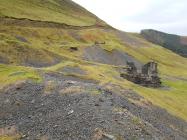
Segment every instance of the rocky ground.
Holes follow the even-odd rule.
[[[142,139],[149,140],[151,139],[156,140],[161,139],[174,140],[183,140],[187,139],[187,123],[184,121],[172,116],[164,110],[153,105],[149,102],[145,100],[134,92],[130,90],[125,90],[113,85],[108,84],[100,86],[96,81],[89,81],[52,73],[44,74],[44,83],[34,83],[30,81],[24,81],[16,84],[1,91],[0,98],[0,133],[8,135],[12,135],[19,134],[23,140],[29,139],[30,140],[38,139],[51,140],[110,140],[121,140]]]

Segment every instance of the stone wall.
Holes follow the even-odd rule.
[[[161,82],[159,77],[158,74],[158,67],[156,62],[152,61],[150,62],[146,63],[148,64],[143,65],[141,71],[138,71],[134,63],[133,62],[129,62],[127,63],[128,67],[126,70],[127,71],[123,73],[122,72],[120,76],[124,78],[137,84],[139,84],[143,86],[150,87],[159,87],[161,86]]]

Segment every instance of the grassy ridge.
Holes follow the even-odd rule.
[[[97,23],[97,18],[84,9],[78,6],[77,7],[79,8],[75,8],[76,5],[71,1],[69,0],[62,0],[64,1],[58,0],[44,0],[46,1],[40,0],[1,0],[0,3],[0,15],[1,17],[5,16],[19,18],[26,18],[34,20],[49,21],[60,23],[65,23],[70,25],[83,26],[93,25]]]

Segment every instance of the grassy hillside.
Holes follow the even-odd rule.
[[[17,43],[8,44],[8,47],[1,42],[1,50],[9,48],[10,51],[8,56],[2,55],[1,57],[12,60],[14,65],[25,65],[19,61],[24,55],[29,55],[31,50],[37,50],[39,51],[46,50],[54,55],[49,57],[48,53],[43,53],[42,57],[35,57],[36,53],[31,52],[31,56],[27,59],[37,58],[32,62],[35,63],[44,60],[51,61],[50,59],[55,56],[59,56],[60,60],[58,63],[51,66],[46,65],[39,69],[46,71],[62,72],[66,75],[71,75],[85,79],[95,80],[100,82],[101,84],[110,83],[116,84],[128,89],[131,88],[135,90],[140,94],[153,103],[166,109],[173,114],[181,117],[186,120],[187,118],[187,112],[185,111],[187,108],[186,102],[187,98],[187,81],[186,83],[187,75],[187,60],[184,58],[170,51],[159,46],[157,46],[147,42],[147,47],[142,47],[130,45],[127,41],[125,42],[117,36],[115,31],[102,29],[96,29],[72,30],[49,28],[20,27],[18,26],[14,27],[4,26],[0,26],[3,31],[3,42],[6,42],[5,35],[9,40],[13,39],[14,41],[22,44],[17,36],[24,38],[28,43],[23,43],[23,48],[32,48],[28,52],[26,51],[22,54],[16,52],[15,45]],[[116,50],[127,53],[143,63],[145,63],[151,60],[155,60],[159,65],[159,70],[163,83],[169,89],[154,89],[141,87],[120,78],[117,69],[121,67],[112,65],[104,64],[84,59],[84,52],[86,48],[92,47],[95,43],[96,40],[100,42],[105,41],[106,43],[100,46],[102,49],[110,54]],[[7,84],[13,83],[15,80],[28,78],[34,79],[38,77],[37,74],[32,72],[36,68],[31,68],[27,74],[22,73],[17,75],[12,74],[21,71],[24,67],[13,66],[9,67],[10,71],[4,72],[7,66],[3,64],[1,68],[4,76],[1,79],[1,86]],[[87,73],[83,75],[70,72],[63,72],[62,68],[67,67],[78,67]],[[137,35],[129,34],[126,35],[137,41],[144,42],[146,41]],[[77,47],[78,51],[72,51],[70,47]],[[11,75],[11,79],[7,78]]]
[[[0,50],[1,62],[4,63],[2,62],[9,64],[18,64],[28,66],[33,66],[37,67],[44,66],[52,65],[58,63],[61,59],[61,58],[45,49],[34,48],[31,44],[31,43],[26,40],[25,38],[18,36],[11,36],[6,34],[0,33],[0,39],[1,37],[0,46],[1,44]]]
[[[42,73],[49,72],[56,72],[77,77],[96,81],[100,84],[103,85],[107,83],[111,83],[127,89],[132,89],[153,103],[165,109],[171,113],[185,120],[187,120],[187,67],[187,59],[176,54],[158,45],[155,45],[147,41],[137,34],[123,33],[120,36],[118,31],[112,29],[98,28],[95,27],[87,29],[72,29],[45,27],[35,27],[25,25],[24,27],[20,26],[15,26],[0,24],[0,87],[2,88],[10,84],[14,84],[16,81],[28,79],[34,80],[40,82],[42,81]],[[26,18],[34,20],[50,21],[79,26],[86,26],[96,24],[96,17],[87,12],[83,9],[79,7],[75,9],[75,4],[70,1],[50,0],[46,1],[38,0],[17,0],[0,0],[0,15],[19,18]],[[90,50],[96,50],[95,44],[95,42],[106,42],[99,45],[100,50],[102,50],[103,54],[111,56],[112,57],[107,57],[114,61],[118,61],[114,52],[120,52],[126,54],[140,62],[145,63],[151,60],[155,60],[159,65],[159,73],[161,76],[164,87],[157,89],[141,87],[126,80],[121,78],[118,70],[126,66],[122,65],[117,65],[94,61],[85,58],[85,50],[91,48],[95,47],[95,48]],[[71,71],[63,71],[64,67],[78,68],[85,72],[83,73],[75,73]],[[103,60],[104,55],[100,56]],[[75,51],[72,47],[77,48]]]
[[[142,30],[141,33],[142,36],[149,41],[153,42],[154,43],[162,46],[182,56],[186,57],[187,55],[187,50],[186,39],[187,38],[176,35],[168,34],[161,32],[153,30]]]
[[[19,81],[28,80],[28,79],[31,80],[38,82],[42,82],[40,81],[42,80],[40,76],[37,72],[36,70],[29,68],[18,66],[13,66],[0,64],[0,76],[1,74],[0,82],[1,80],[0,85],[1,85],[0,89],[2,89],[2,88]]]
[[[87,11],[83,8],[79,6],[78,6],[70,0],[44,0],[46,1],[40,0],[26,0],[28,1],[22,0],[1,0],[0,3],[0,15],[1,17],[5,17],[26,18],[34,20],[46,21],[50,21],[60,23],[65,23],[70,25],[83,26],[87,26],[96,24],[96,23],[100,21],[92,14]]]

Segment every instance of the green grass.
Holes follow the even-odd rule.
[[[185,120],[187,120],[187,111],[186,113],[187,107],[187,103],[186,105],[187,97],[187,82],[183,81],[163,81],[163,84],[169,86],[170,89],[165,90],[163,89],[156,89],[146,88],[134,85],[133,88],[138,93],[143,96],[154,104],[163,108],[170,112],[172,114],[181,118]]]
[[[75,5],[74,3],[68,0],[62,0],[64,1],[56,0],[58,1],[52,0],[44,0],[46,1],[38,0],[1,0],[0,3],[0,16],[5,16],[19,18],[26,18],[34,20],[49,21],[61,23],[65,23],[70,25],[83,26],[93,25],[96,24],[96,17],[89,13],[84,9]]]
[[[34,81],[39,82],[42,80],[39,74],[34,70],[30,68],[21,67],[17,66],[12,66],[4,65],[0,64],[0,89],[6,86],[14,83],[18,81],[25,80],[29,79]]]
[[[0,136],[0,140],[19,140],[20,138],[20,136]]]
[[[0,33],[0,37],[1,41],[0,42],[0,54],[1,58],[3,58],[7,63],[12,64],[19,64],[35,63],[33,62],[38,63],[51,64],[55,62],[55,58],[53,54],[49,52],[45,49],[36,48],[34,47],[29,43],[22,42],[17,39],[13,36],[11,36],[8,34],[6,34]]]

